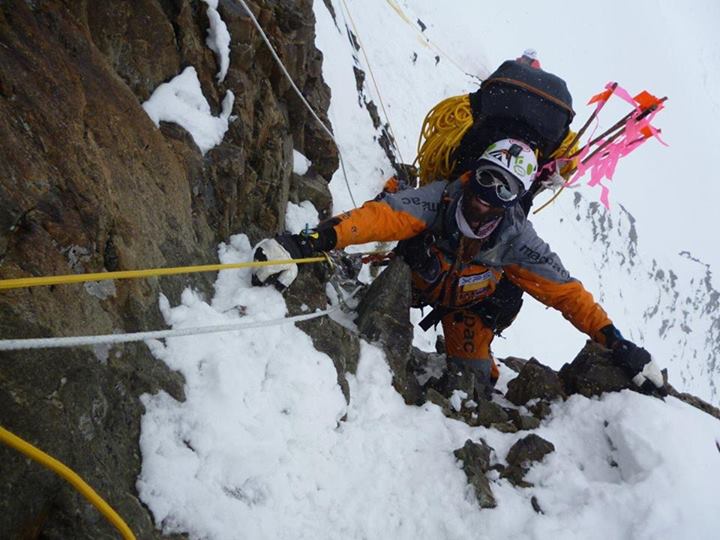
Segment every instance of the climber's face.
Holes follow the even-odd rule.
[[[477,232],[480,227],[485,224],[500,217],[504,214],[505,209],[501,207],[492,207],[478,195],[468,191],[463,195],[462,208],[463,215],[473,231]]]

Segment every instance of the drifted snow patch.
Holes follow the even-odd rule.
[[[481,526],[465,478],[451,452],[473,434],[469,426],[446,419],[436,406],[407,407],[392,386],[392,377],[381,350],[364,343],[357,375],[349,377],[353,401],[346,406],[331,359],[315,350],[309,337],[292,325],[241,333],[173,339],[151,345],[154,355],[184,373],[187,401],[180,403],[164,393],[145,395],[140,444],[143,457],[142,472],[137,485],[141,497],[165,532],[188,531],[192,537],[227,538],[241,537],[254,538],[311,538],[448,537],[447,518],[453,524],[450,529]],[[179,306],[171,307],[164,299],[161,308],[168,323],[176,327],[216,324],[238,319],[251,320],[274,318],[286,312],[283,298],[275,289],[250,287],[248,271],[223,271],[216,285],[216,296],[211,306],[190,291],[186,291]],[[232,262],[251,259],[252,249],[244,237],[233,237],[233,246],[222,246],[221,261]]]
[[[453,451],[481,438],[495,451],[490,460],[503,463],[511,446],[528,433],[505,434],[492,429],[474,428],[445,417],[436,405],[407,406],[392,385],[392,376],[381,349],[363,342],[356,376],[349,375],[350,404],[345,403],[331,359],[315,350],[308,336],[292,325],[213,335],[174,338],[150,344],[154,355],[185,376],[187,401],[181,403],[164,393],[142,396],[145,407],[140,442],[143,462],[137,490],[164,532],[188,532],[191,538],[413,538],[578,538],[710,538],[718,523],[714,493],[720,466],[715,440],[720,438],[719,421],[674,399],[664,402],[628,391],[591,399],[576,395],[554,405],[552,414],[534,433],[553,443],[557,450],[532,467],[524,478],[535,486],[520,490],[489,472],[491,488],[499,506],[492,510],[480,510]],[[251,287],[249,269],[220,272],[211,304],[187,289],[178,307],[161,298],[161,309],[168,324],[176,328],[273,319],[287,315],[283,296],[272,288]],[[220,247],[221,263],[250,261],[253,251],[246,237],[239,235]],[[544,514],[533,511],[533,498]]]
[[[226,76],[229,67],[230,49],[230,44],[231,38],[226,25],[220,16],[217,10],[218,4],[218,0],[202,0],[208,5],[207,14],[210,26],[206,42],[207,46],[215,53],[219,67],[219,70],[216,76],[218,82],[223,82]]]
[[[315,227],[318,223],[318,211],[310,201],[303,201],[298,205],[288,201],[285,219],[285,227],[288,232],[295,234],[299,233],[305,229]]]
[[[203,154],[221,142],[227,130],[234,101],[234,95],[231,91],[227,92],[222,103],[222,110],[219,116],[213,116],[209,105],[203,94],[195,68],[190,66],[170,81],[160,85],[143,105],[143,108],[158,128],[161,121],[176,123],[188,131]]]
[[[302,175],[306,174],[311,164],[310,160],[305,156],[297,150],[293,150],[293,171],[295,174]]]

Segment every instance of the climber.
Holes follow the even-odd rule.
[[[541,171],[535,178],[532,186],[526,190],[518,204],[529,214],[535,195],[545,189],[558,189],[568,178],[574,166],[574,161],[556,161],[577,150],[576,134],[569,128],[575,115],[572,98],[566,83],[562,78],[541,68],[537,52],[533,49],[526,49],[519,57],[504,62],[483,81],[481,87],[472,93],[446,98],[431,109],[423,121],[416,159],[420,186],[439,178],[454,180],[470,168],[489,144],[500,139],[510,138],[519,139],[529,144],[536,153]],[[498,309],[497,317],[510,321],[517,315],[523,303],[523,291],[508,280],[501,280],[493,297]],[[405,248],[401,242],[399,249]]]
[[[535,154],[527,144],[517,139],[502,139],[490,145],[470,170],[454,181],[437,180],[420,188],[388,193],[355,209],[321,223],[316,229],[293,235],[286,234],[263,240],[256,247],[255,256],[258,260],[301,258],[321,252],[374,241],[412,240],[401,254],[410,267],[414,306],[431,305],[430,324],[441,322],[445,337],[450,389],[454,378],[472,377],[474,390],[478,397],[488,397],[499,374],[490,349],[497,325],[508,325],[512,321],[497,321],[494,309],[486,310],[500,284],[507,280],[548,306],[558,309],[574,326],[600,344],[611,349],[614,360],[625,368],[636,384],[646,391],[664,388],[663,377],[657,365],[646,350],[623,338],[606,313],[579,281],[572,278],[558,257],[536,233],[518,202],[539,171]],[[254,278],[256,283],[289,287],[297,274],[297,264],[257,268]]]

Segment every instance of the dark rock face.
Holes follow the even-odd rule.
[[[571,364],[564,365],[560,371],[559,376],[567,394],[579,394],[589,397],[607,392],[611,392],[634,387],[631,380],[622,368],[613,363],[607,350],[592,342],[588,342]]]
[[[477,419],[478,425],[489,427],[495,424],[501,424],[508,421],[509,419],[508,413],[499,405],[490,401],[484,400],[479,400],[477,407],[473,412],[477,415]]]
[[[411,299],[410,270],[407,264],[399,258],[395,258],[380,276],[375,279],[357,308],[358,315],[356,323],[360,333],[370,341],[383,344],[393,375],[393,384],[408,404],[419,404],[424,400],[423,393],[412,370],[407,367],[412,355],[412,339],[413,335],[409,312]]]
[[[534,416],[530,416],[522,414],[516,409],[509,409],[508,413],[513,423],[519,431],[525,430],[529,430],[536,429],[540,424],[540,419]]]
[[[555,447],[552,443],[535,434],[531,434],[516,442],[510,449],[507,455],[506,460],[509,466],[503,471],[502,476],[509,479],[511,482],[520,487],[527,487],[531,485],[522,480],[531,463],[542,461],[544,456],[554,451]]]
[[[533,416],[534,417],[539,420],[542,420],[546,418],[551,414],[552,410],[551,403],[546,400],[539,400],[532,405],[528,407]]]
[[[509,382],[506,396],[508,400],[517,405],[523,405],[532,399],[541,398],[549,400],[566,397],[558,374],[548,367],[541,364],[536,359],[531,359],[524,364],[517,377]]]
[[[327,185],[327,181],[319,175],[310,169],[304,176],[293,174],[291,179],[290,194],[290,200],[296,204],[306,200],[311,202],[317,210],[321,219],[329,218],[332,208],[332,198]]]
[[[490,469],[490,456],[492,449],[482,440],[476,443],[468,439],[462,449],[455,450],[454,455],[463,463],[463,467],[469,482],[473,487],[479,504],[481,508],[495,508],[497,504],[485,473]]]
[[[206,44],[208,22],[205,3],[155,0],[88,2],[11,0],[0,3],[0,278],[121,270],[215,262],[216,244],[236,232],[246,233],[254,241],[283,230],[286,204],[291,190],[293,148],[313,161],[312,179],[293,179],[298,196],[310,198],[322,211],[330,197],[323,185],[337,167],[337,153],[329,137],[318,127],[288,84],[243,8],[234,2],[220,1],[219,11],[232,37],[230,67],[224,83],[217,83],[217,60]],[[55,456],[79,473],[124,517],[139,538],[157,538],[150,516],[136,497],[134,485],[140,466],[138,443],[141,393],[163,390],[182,400],[182,379],[151,357],[144,344],[92,350],[74,349],[0,353],[0,424]],[[73,285],[14,290],[0,294],[0,338],[14,338],[116,333],[165,328],[156,303],[161,291],[175,302],[186,285],[210,292],[213,276],[198,275],[116,282],[108,287]],[[116,532],[75,491],[51,473],[3,446],[0,450],[0,538],[116,538]],[[249,2],[299,87],[326,124],[330,92],[321,79],[322,55],[314,48],[314,19],[311,0],[282,1],[256,0]],[[228,89],[236,95],[232,122],[222,143],[204,156],[181,127],[164,123],[158,130],[141,107],[154,89],[189,65],[195,66],[204,94],[216,115]],[[328,351],[343,368],[351,370],[357,358],[357,341],[347,340],[341,328],[318,332],[317,347]]]
[[[498,360],[507,366],[512,370],[518,373],[522,370],[523,366],[527,363],[528,360],[512,356],[509,356],[504,358],[498,358]]]
[[[637,388],[623,369],[613,363],[608,350],[592,342],[588,342],[572,362],[563,366],[558,375],[563,383],[566,393],[571,394],[576,393],[589,397],[607,392],[611,392],[629,389],[637,391]],[[663,370],[665,385],[668,394],[720,420],[720,409],[692,394],[679,392],[667,381],[667,373]]]

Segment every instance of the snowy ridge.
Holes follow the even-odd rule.
[[[559,251],[570,268],[592,266],[583,280],[594,292],[624,333],[646,346],[669,371],[671,381],[675,386],[717,404],[719,398],[717,383],[720,378],[720,293],[715,289],[709,267],[686,253],[661,257],[647,252],[638,236],[634,219],[620,204],[609,213],[596,202],[589,202],[577,192],[566,196],[551,210],[553,219],[560,219],[556,231],[546,236],[554,247],[560,245]]]

